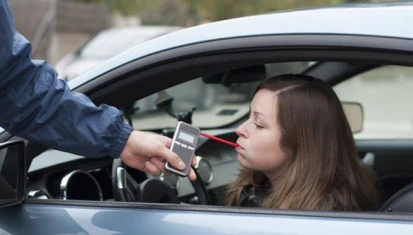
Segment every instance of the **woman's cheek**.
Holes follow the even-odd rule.
[[[260,163],[265,165],[266,163],[276,160],[272,158],[274,158],[274,154],[276,153],[275,146],[268,141],[264,141],[266,140],[264,138],[263,140],[256,143],[254,150],[254,156],[256,156],[255,159],[257,159]]]
[[[261,138],[260,138],[256,141],[253,144],[254,153],[265,154],[267,154],[271,148],[275,147],[273,146],[271,146],[267,138],[268,137],[263,137]]]

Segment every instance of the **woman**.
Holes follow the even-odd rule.
[[[303,75],[282,75],[263,81],[257,88],[251,106],[250,118],[237,128],[236,132],[239,137],[237,143],[241,146],[236,148],[238,160],[243,168],[235,181],[230,185],[228,198],[230,206],[258,206],[267,208],[313,210],[343,210],[347,211],[376,210],[378,206],[378,195],[374,175],[371,170],[361,163],[357,153],[354,140],[340,101],[330,86],[319,79]]]

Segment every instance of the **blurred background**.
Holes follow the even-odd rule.
[[[34,58],[46,60],[58,70],[60,77],[69,80],[93,66],[131,47],[150,39],[182,28],[219,20],[296,8],[359,2],[364,1],[349,0],[216,0],[8,0],[14,13],[16,27],[26,38],[32,42]]]

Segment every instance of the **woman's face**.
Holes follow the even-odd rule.
[[[269,178],[272,175],[276,174],[277,170],[287,161],[287,156],[280,146],[281,136],[281,130],[277,119],[278,115],[277,108],[277,95],[273,92],[265,89],[261,89],[255,95],[251,104],[251,111],[249,119],[237,128],[236,132],[239,137],[237,143],[241,146],[236,148],[238,161],[244,167],[249,169],[264,172]]]

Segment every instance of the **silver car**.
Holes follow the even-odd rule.
[[[282,73],[301,73],[319,77],[332,85],[342,101],[362,107],[354,134],[361,163],[370,166],[380,178],[382,206],[379,211],[306,211],[232,207],[225,206],[226,188],[240,170],[233,148],[201,137],[196,148],[198,181],[191,183],[187,179],[166,175],[156,178],[126,167],[117,159],[93,159],[48,149],[35,143],[23,142],[5,132],[0,134],[0,158],[5,161],[0,173],[10,184],[0,184],[0,234],[257,234],[412,234],[413,228],[413,92],[413,31],[409,22],[413,22],[413,3],[390,3],[349,5],[274,13],[216,22],[181,30],[143,43],[98,65],[69,82],[70,89],[87,94],[96,104],[107,103],[122,109],[126,121],[136,128],[171,136],[177,121],[185,119],[206,132],[230,141],[236,140],[235,128],[248,117],[249,106],[256,83],[263,78]]]

